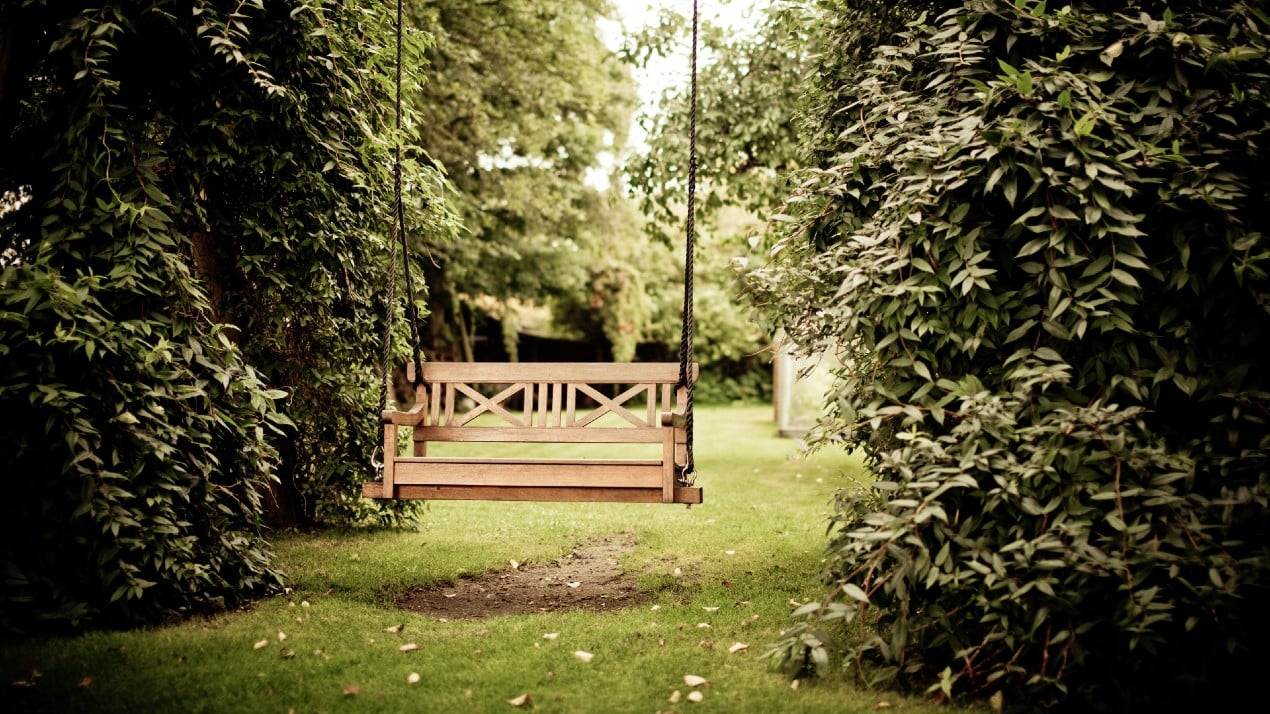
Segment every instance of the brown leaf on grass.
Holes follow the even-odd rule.
[[[678,690],[676,690],[669,696],[667,701],[673,704],[679,702],[681,697],[681,692]]]
[[[708,680],[705,678],[697,675],[689,674],[683,677],[683,680],[686,685],[690,687],[697,687],[708,684]]]
[[[404,623],[399,624],[385,628],[384,632],[391,633],[398,633],[403,631],[404,627]]]
[[[740,642],[736,642],[731,646],[728,649],[729,654],[736,654],[748,650],[748,645]]]
[[[277,638],[279,642],[286,641],[287,637],[286,633],[282,631],[278,631]]]
[[[879,701],[874,704],[874,710],[885,709],[889,708],[892,706],[888,701],[882,700]]]
[[[701,702],[705,698],[702,692],[695,690],[687,694],[687,699],[692,702],[697,703]]]
[[[579,660],[584,663],[588,663],[593,660],[594,654],[585,651],[579,650],[574,652],[573,651],[573,656]]]
[[[269,645],[269,639],[263,639],[254,643],[253,648],[255,650],[259,650],[264,648]]]
[[[409,644],[404,644],[398,647],[399,652],[406,653],[414,651],[419,649],[419,645],[415,643],[407,643]]]
[[[285,649],[280,652],[280,657],[284,659],[291,659],[296,656],[296,652],[291,649]]]
[[[350,683],[345,686],[343,690],[343,695],[347,697],[354,697],[360,694],[360,687],[356,684],[352,684]]]
[[[93,681],[93,677],[89,676],[85,676],[77,683],[77,687],[82,689],[86,689],[90,687]]]
[[[514,698],[507,700],[507,703],[515,707],[532,707],[532,696],[528,693],[524,693]]]
[[[416,684],[421,680],[421,676],[416,672],[411,672],[406,679],[409,684]]]

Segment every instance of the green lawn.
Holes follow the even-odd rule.
[[[325,712],[516,711],[508,700],[528,693],[535,711],[550,712],[872,712],[883,701],[895,712],[956,711],[884,692],[868,692],[842,681],[792,683],[761,655],[787,624],[791,603],[816,597],[830,495],[860,478],[860,463],[843,453],[796,458],[797,442],[776,437],[768,407],[698,408],[697,461],[706,502],[699,506],[438,502],[430,504],[417,530],[336,532],[280,537],[274,544],[293,591],[241,611],[162,628],[0,644],[0,665],[9,681],[34,682],[34,687],[5,686],[6,710],[132,712]],[[651,604],[604,614],[574,612],[446,622],[393,609],[392,602],[406,588],[506,567],[509,560],[547,563],[594,537],[634,532],[639,543],[621,564],[654,594]],[[690,674],[707,678],[701,702],[689,702],[683,677]],[[595,655],[587,664],[572,655],[579,649]],[[749,649],[730,655],[733,643],[747,644]],[[399,652],[401,644],[418,644],[416,651]]]

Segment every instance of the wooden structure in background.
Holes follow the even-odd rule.
[[[385,426],[383,479],[363,484],[364,497],[388,499],[472,499],[489,500],[702,503],[701,488],[680,486],[677,479],[685,463],[685,420],[686,388],[677,386],[681,365],[674,363],[423,363],[423,381],[416,389],[415,407],[406,412],[388,410],[381,415]],[[593,444],[659,444],[661,458],[645,459],[557,458],[487,458],[428,456],[428,442],[588,443]],[[413,455],[397,457],[399,425],[413,427]],[[488,414],[497,418],[476,423],[476,417]],[[699,369],[693,364],[690,380],[695,381]],[[595,403],[592,409],[579,409],[582,402]]]

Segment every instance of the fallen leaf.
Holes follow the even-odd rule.
[[[511,699],[507,700],[508,704],[517,707],[532,706],[532,698],[530,694],[526,693]]]
[[[799,688],[800,680],[796,679],[791,681],[790,686],[791,690],[796,690]]]
[[[724,552],[726,555],[731,556],[736,554],[736,550],[728,550]]]
[[[736,654],[740,652],[746,651],[748,649],[748,645],[740,642],[735,642],[728,650],[729,654]]]
[[[594,655],[585,651],[578,650],[578,651],[573,652],[573,656],[581,661],[585,663],[589,663],[593,659]]]
[[[1004,696],[1002,691],[998,690],[991,695],[989,699],[989,704],[994,712],[1001,712],[1004,704]]]
[[[259,650],[264,648],[269,645],[269,640],[263,638],[262,640],[255,642],[253,646],[253,650]]]
[[[699,622],[697,625],[698,628],[706,629],[707,628],[711,628],[711,624],[703,622]]]
[[[573,581],[575,582],[570,582],[566,583],[567,586],[571,588],[578,588],[581,584],[581,582]]]
[[[713,643],[709,640],[704,639],[700,640],[698,646],[703,649],[713,649]]]
[[[788,600],[788,605],[795,608],[800,607],[803,604],[798,602],[792,598]]]
[[[306,600],[302,600],[304,601],[301,601],[301,607],[307,608],[310,607],[310,603]]]
[[[673,704],[679,702],[681,698],[681,692],[678,690],[676,690],[669,696],[667,701]]]
[[[289,659],[294,658],[296,654],[294,650],[290,649],[285,649],[280,652],[280,657],[285,659]]]
[[[676,567],[673,572],[674,577],[678,577],[682,575],[682,571],[680,567]]]
[[[555,640],[559,637],[559,633],[553,632],[543,634],[543,639],[551,640]]]
[[[457,593],[447,593],[443,595],[446,598],[452,598],[457,597]]]
[[[77,688],[85,689],[91,686],[93,679],[91,676],[84,676],[77,684]]]
[[[344,696],[351,697],[356,696],[360,693],[360,689],[358,685],[354,684],[349,684],[344,687],[343,692]]]
[[[703,606],[703,610],[707,612],[714,612],[720,610],[719,606]]]
[[[661,609],[661,605],[654,605],[650,607],[650,610],[655,611]]]
[[[421,681],[421,676],[416,672],[411,672],[406,679],[409,684],[415,684]]]
[[[279,631],[277,634],[277,638],[279,642],[285,641],[287,638],[287,636],[285,632]]]
[[[699,703],[704,699],[704,695],[700,691],[694,690],[687,695],[687,699],[695,703]]]
[[[393,633],[398,633],[404,630],[404,623],[400,624],[396,625],[385,628],[384,632]]]
[[[399,651],[405,653],[414,651],[419,649],[419,645],[415,643],[409,643],[399,646],[398,649]]]
[[[519,562],[513,559],[509,561],[510,565],[513,570],[518,570],[520,566]]]
[[[891,707],[891,705],[888,701],[880,700],[874,704],[874,709],[887,709]]]
[[[704,685],[708,683],[708,680],[698,675],[688,674],[683,677],[683,680],[686,685],[690,687],[696,687]]]

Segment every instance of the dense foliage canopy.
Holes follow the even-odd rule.
[[[821,30],[806,117],[805,160],[766,261],[751,274],[751,289],[767,311],[808,351],[837,351],[845,361],[817,438],[864,449],[880,481],[870,491],[842,494],[832,533],[828,599],[802,609],[805,620],[787,634],[785,655],[827,668],[835,642],[863,672],[950,696],[1003,694],[1007,704],[1098,707],[1228,701],[1255,689],[1267,631],[1269,589],[1270,382],[1264,367],[1270,348],[1270,252],[1267,248],[1270,21],[1261,2],[1220,2],[972,0],[949,4],[821,0],[802,21]]]
[[[0,274],[0,470],[6,487],[0,542],[5,626],[33,624],[29,618],[106,622],[223,605],[278,584],[260,530],[261,507],[305,516],[350,515],[366,507],[357,498],[375,436],[375,361],[383,323],[384,237],[391,204],[393,19],[390,6],[318,2],[122,0],[93,5],[31,1],[4,4],[0,20]],[[405,170],[410,228],[432,236],[448,232],[449,218],[435,197],[440,176],[407,156]],[[421,33],[407,34],[407,67],[420,67]],[[294,488],[271,487],[280,473]]]

